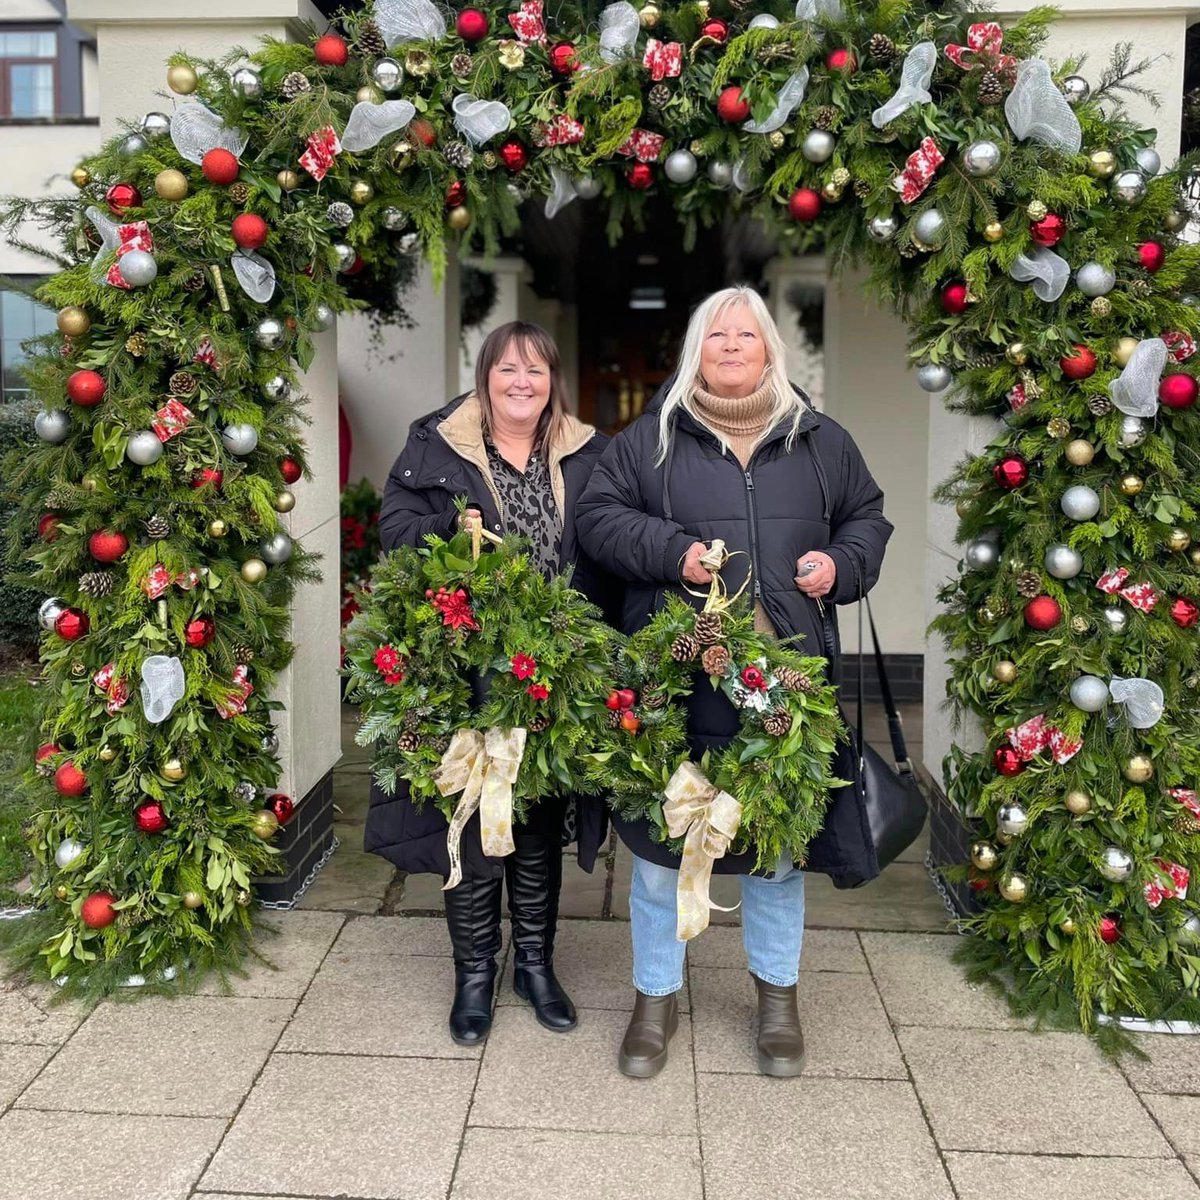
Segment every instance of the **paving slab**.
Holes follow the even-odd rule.
[[[444,897],[442,891],[444,880],[438,875],[428,873],[402,875],[402,894],[396,909],[403,912],[444,912]]]
[[[374,913],[379,911],[385,894],[395,874],[395,868],[386,860],[362,850],[362,832],[360,828],[347,835],[344,830],[338,834],[340,846],[296,906],[302,910],[314,910]]]
[[[55,1051],[54,1047],[42,1045],[0,1044],[0,1112],[8,1107],[36,1076]]]
[[[167,1200],[185,1200],[223,1134],[225,1120],[27,1111],[12,1109],[0,1121],[0,1195],[6,1200]]]
[[[1144,1093],[1185,1094],[1200,1095],[1200,1037],[1185,1035],[1140,1035],[1135,1039],[1140,1049],[1149,1056],[1147,1060],[1138,1060],[1128,1055],[1122,1065],[1130,1082],[1137,1091]]]
[[[805,930],[800,968],[802,973],[828,971],[866,973],[869,968],[855,932],[841,930]],[[691,967],[711,967],[748,969],[741,927],[711,926],[688,944],[688,962]]]
[[[1200,1096],[1175,1096],[1159,1094],[1148,1094],[1142,1098],[1174,1149],[1195,1169],[1200,1168]]]
[[[585,872],[578,864],[574,848],[564,854],[562,891],[560,897],[560,918],[602,919],[605,915],[605,905],[608,887],[608,869],[605,854],[600,854],[591,873]]]
[[[879,877],[861,888],[837,890],[827,876],[811,874],[807,877],[806,896],[806,924],[812,928],[899,930],[923,932],[945,932],[949,926],[948,916],[940,897],[921,863],[897,861],[886,868]]]
[[[703,1193],[699,1143],[695,1137],[648,1138],[629,1134],[469,1128],[449,1200],[528,1200],[532,1197],[602,1197],[606,1200],[701,1200]]]
[[[798,1000],[806,1046],[805,1076],[876,1079],[907,1079],[907,1073],[889,1023],[869,976],[845,973],[813,973],[800,975]],[[754,1040],[757,1023],[757,1003],[753,980],[745,970],[694,967],[689,971],[693,993],[693,1018],[697,1072],[758,1073]]]
[[[1107,1156],[1117,1145],[1127,1157],[1171,1156],[1169,1146],[1121,1074],[1088,1038],[1080,1034],[907,1028],[898,1031],[901,1048],[939,1144],[945,1150],[957,1150]]]
[[[414,917],[359,916],[347,920],[342,927],[330,956],[333,961],[349,956],[410,955],[428,955],[449,958],[452,952],[445,917]]]
[[[232,1116],[275,1043],[295,1005],[288,1000],[188,996],[181,998],[144,997],[135,1004],[102,1003],[17,1102],[20,1107],[82,1111],[189,1116]]]
[[[85,1018],[90,1010],[89,1006],[78,1002],[51,1003],[55,997],[52,988],[40,985],[17,985],[13,983],[0,983],[0,1043],[59,1045],[66,1041]]]
[[[950,1200],[953,1195],[911,1086],[906,1082],[855,1081],[811,1078],[785,1080],[745,1075],[702,1074],[698,1076],[700,1121],[707,1195],[722,1200],[769,1197],[773,1200]]]
[[[1078,1200],[1128,1200],[1139,1197],[1152,1197],[1156,1200],[1200,1200],[1200,1189],[1182,1164],[1175,1160],[1142,1160],[1116,1157],[1096,1158],[950,1153],[945,1158],[960,1200]]]
[[[281,1195],[369,1197],[390,1200],[442,1200],[447,1194],[477,1067],[473,1062],[309,1055],[275,1055],[263,1071],[201,1181],[205,1190]]]
[[[622,1012],[580,1009],[577,1029],[561,1035],[539,1027],[529,1008],[501,1007],[486,1047],[470,1117],[471,1126],[574,1130],[594,1132],[623,1132],[652,1137],[695,1135],[696,1119],[690,1019],[684,1014],[672,1043],[668,1064],[654,1080],[633,1080],[620,1075],[615,1062],[628,1017]]]

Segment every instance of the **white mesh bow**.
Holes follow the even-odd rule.
[[[207,152],[215,148],[223,148],[240,158],[249,140],[249,136],[239,128],[226,125],[221,117],[199,102],[179,106],[171,118],[170,127],[171,139],[181,156],[198,166]]]
[[[159,724],[168,717],[176,703],[183,697],[186,689],[183,667],[178,657],[155,655],[144,660],[141,670],[142,679],[140,694],[146,718],[152,724]]]
[[[1158,411],[1158,390],[1162,373],[1168,359],[1168,349],[1162,338],[1152,338],[1139,341],[1120,375],[1108,385],[1113,405],[1128,416],[1153,417]]]
[[[743,128],[748,132],[758,134],[768,134],[782,127],[797,107],[802,103],[810,76],[807,66],[803,66],[787,79],[777,95],[774,109],[764,121],[758,122],[752,120],[744,123]]]
[[[453,98],[452,107],[455,114],[454,122],[457,129],[476,147],[481,146],[493,137],[506,131],[512,122],[509,109],[502,102],[482,100],[468,93],[462,93]]]
[[[359,102],[353,108],[340,141],[343,151],[358,152],[375,147],[386,136],[407,126],[417,111],[409,100],[397,99],[376,104],[368,102]]]
[[[1009,272],[1012,278],[1020,282],[1032,282],[1034,292],[1042,301],[1051,302],[1057,300],[1065,289],[1070,276],[1070,266],[1062,257],[1045,247],[1039,247],[1030,254],[1019,254]]]
[[[800,20],[814,20],[822,18],[827,18],[832,21],[837,21],[843,19],[843,12],[840,0],[798,0],[795,10],[795,17]]]
[[[1151,680],[1140,678],[1125,679],[1113,676],[1109,689],[1113,699],[1124,707],[1127,720],[1134,729],[1147,729],[1153,727],[1163,717],[1165,709],[1163,689]]]
[[[606,62],[615,63],[631,55],[636,44],[640,28],[640,19],[637,9],[625,0],[607,5],[600,13],[599,24],[600,57]]]
[[[1005,114],[1011,129],[1020,140],[1033,139],[1045,145],[1074,154],[1080,150],[1082,134],[1078,118],[1063,94],[1052,80],[1049,64],[1040,59],[1029,59],[1018,64],[1016,84],[1005,101]]]
[[[407,41],[438,40],[446,35],[447,23],[440,10],[429,0],[376,0],[374,7],[374,18],[388,46]]]
[[[872,123],[878,129],[884,128],[888,123],[914,105],[930,102],[932,98],[929,88],[937,61],[937,50],[933,42],[922,42],[912,48],[905,57],[902,69],[900,86],[891,98],[872,113]]]
[[[552,185],[551,194],[546,198],[545,209],[545,216],[549,219],[554,218],[563,208],[577,197],[578,193],[568,173],[560,167],[552,164],[550,170]]]
[[[732,170],[732,182],[736,189],[743,193],[749,192],[753,186],[753,179],[745,157],[741,156],[734,164]]]
[[[102,244],[91,264],[89,274],[92,281],[98,284],[106,284],[107,266],[107,257],[117,249],[121,240],[118,231],[118,223],[111,220],[109,216],[95,206],[90,206],[85,210],[85,214],[100,236]]]
[[[238,283],[246,295],[256,302],[265,304],[273,297],[276,284],[276,274],[273,266],[267,259],[253,252],[245,251],[237,251],[231,256],[230,264]]]

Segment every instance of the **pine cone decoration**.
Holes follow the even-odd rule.
[[[252,646],[244,642],[235,644],[233,651],[233,655],[236,662],[241,665],[247,665],[254,661],[255,656],[255,652]]]
[[[144,334],[140,333],[131,334],[126,340],[125,345],[125,350],[134,357],[144,357],[148,350],[148,341]]]
[[[730,662],[730,654],[726,647],[722,645],[708,646],[703,652],[701,661],[704,671],[711,676],[720,676],[725,674]]]
[[[1041,578],[1035,571],[1025,571],[1020,574],[1017,581],[1017,590],[1022,597],[1030,599],[1040,594],[1042,589]]]
[[[672,98],[672,90],[667,84],[660,82],[651,87],[647,96],[648,103],[651,109],[658,110],[665,108]]]
[[[550,626],[553,632],[560,634],[566,633],[570,627],[570,620],[566,613],[554,613],[550,619]]]
[[[286,75],[281,84],[281,92],[286,100],[291,101],[311,90],[311,82],[303,72],[293,71]]]
[[[528,728],[531,733],[539,733],[545,731],[549,726],[551,722],[549,716],[543,713],[539,713],[534,715],[529,722]]]
[[[1143,278],[1137,278],[1130,281],[1128,288],[1129,294],[1136,299],[1144,299],[1148,298],[1152,295],[1153,289],[1151,282]]]
[[[451,740],[448,736],[440,735],[430,739],[429,744],[432,749],[439,754],[444,754],[448,748]]]
[[[375,58],[385,55],[387,50],[387,43],[378,24],[373,20],[369,19],[360,24],[356,45],[359,54],[367,58]]]
[[[421,739],[415,732],[405,732],[398,738],[397,743],[398,748],[403,752],[412,752],[418,749],[421,744]]]
[[[473,61],[470,55],[465,53],[459,53],[454,55],[451,61],[451,70],[454,75],[460,78],[466,78],[471,74],[473,67]]]
[[[414,709],[410,709],[404,714],[403,721],[403,725],[406,732],[414,732],[418,731],[422,720],[420,713]]]
[[[113,590],[114,582],[113,573],[104,571],[94,571],[82,574],[78,582],[79,590],[84,594],[91,597],[100,597],[107,596]]]
[[[240,206],[245,205],[249,197],[249,187],[243,182],[238,181],[229,186],[227,190],[227,194],[232,202]]]
[[[1087,633],[1090,628],[1089,620],[1080,614],[1072,618],[1071,623],[1072,630],[1077,634],[1081,635]]]
[[[171,394],[176,396],[185,397],[193,395],[198,389],[198,381],[193,375],[185,371],[176,371],[170,377],[168,387]]]
[[[465,171],[472,165],[474,158],[474,152],[466,143],[461,141],[449,143],[444,150],[444,156],[447,162],[454,168]]]
[[[668,697],[661,684],[656,682],[645,687],[641,694],[641,704],[644,709],[651,710],[657,710],[662,708],[666,705]]]
[[[65,489],[53,488],[47,494],[45,500],[45,507],[52,510],[60,510],[73,507],[73,503],[70,496]]]
[[[777,678],[784,687],[792,691],[806,693],[812,690],[812,681],[805,673],[789,666],[780,666],[775,673]]]
[[[884,34],[878,33],[871,37],[868,43],[868,51],[871,57],[884,62],[891,62],[896,56],[896,47],[891,38]]]
[[[985,71],[980,80],[978,95],[979,103],[986,105],[993,105],[998,104],[1004,99],[1005,93],[1004,85],[999,75],[992,71]]]
[[[814,127],[819,130],[828,131],[832,129],[838,115],[838,109],[833,106],[825,105],[817,108],[813,117]]]
[[[1193,814],[1190,810],[1184,809],[1172,820],[1171,827],[1174,832],[1187,836],[1194,836],[1200,833],[1200,818]]]
[[[492,151],[485,151],[481,156],[481,161],[486,170],[495,170],[499,162],[497,155]]]
[[[160,540],[169,536],[171,532],[171,524],[167,518],[159,514],[153,514],[145,523],[146,534],[153,540]]]
[[[723,636],[723,626],[721,617],[718,613],[708,612],[701,612],[696,619],[694,631],[696,639],[704,646],[712,646],[720,642]]]
[[[792,717],[785,709],[778,709],[767,715],[764,719],[763,723],[765,731],[771,736],[782,737],[788,733],[792,724]]]
[[[344,229],[349,226],[353,220],[354,211],[349,203],[342,201],[333,201],[326,207],[326,218],[331,224]]]
[[[698,640],[689,634],[680,634],[671,645],[670,652],[673,659],[679,662],[689,662],[694,660],[700,649]]]
[[[207,280],[204,272],[201,268],[197,267],[182,278],[181,284],[185,291],[196,292],[202,290],[206,287]]]
[[[619,728],[621,724],[622,714],[616,711],[609,711],[606,715],[607,724],[610,728],[615,729]]]
[[[856,197],[860,199],[865,199],[869,198],[873,191],[873,185],[866,180],[860,178],[855,180],[853,186],[853,191]]]
[[[1113,411],[1113,407],[1110,401],[1106,397],[1095,395],[1088,399],[1088,408],[1091,414],[1097,418],[1106,416]]]

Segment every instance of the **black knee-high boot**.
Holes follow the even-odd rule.
[[[556,1031],[570,1030],[576,1026],[576,1010],[554,975],[552,963],[562,872],[561,831],[557,829],[536,832],[518,827],[514,832],[515,852],[505,860],[515,960],[514,989],[519,996],[532,1004],[537,1019],[544,1027]]]
[[[476,1045],[485,1039],[491,1027],[497,965],[496,957],[501,947],[501,895],[503,880],[498,877],[494,879],[465,879],[454,888],[443,893],[455,967],[455,992],[449,1018],[451,1037],[456,1044]]]

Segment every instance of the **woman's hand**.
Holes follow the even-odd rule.
[[[696,542],[690,546],[684,557],[681,569],[681,574],[684,581],[698,585],[710,583],[713,575],[700,564],[700,560],[708,551],[709,547],[704,542]]]
[[[474,506],[467,506],[463,511],[458,514],[457,521],[457,528],[461,531],[467,527],[467,520],[472,517],[482,519],[482,510]]]
[[[836,579],[836,565],[829,555],[819,551],[812,551],[803,555],[797,560],[795,582],[798,590],[809,596],[816,598],[824,596],[833,589]],[[810,570],[805,570],[805,564],[816,562],[816,567]]]

